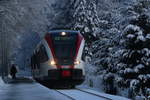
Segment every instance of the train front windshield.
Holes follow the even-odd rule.
[[[52,36],[53,40],[52,38],[53,41],[54,51],[57,61],[58,64],[63,65],[72,65],[74,61],[73,60],[76,54],[76,46],[77,38],[77,34],[74,34],[63,36],[56,34]]]

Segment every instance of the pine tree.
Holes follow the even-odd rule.
[[[148,84],[150,81],[150,74],[149,76],[150,70],[149,68],[150,64],[150,46],[148,45],[150,42],[150,33],[149,29],[150,27],[150,23],[149,19],[150,17],[144,14],[145,15],[140,15],[138,18],[131,22],[133,24],[128,25],[125,29],[124,31],[125,45],[120,62],[120,65],[122,65],[117,67],[119,68],[120,66],[120,70],[118,70],[118,73],[124,82],[123,82],[122,86],[129,87],[133,89],[133,94],[135,95],[142,94],[146,96],[147,96],[146,92],[147,88],[150,88],[150,87]]]
[[[60,2],[59,0],[57,1],[53,4],[52,3],[53,13],[54,15],[52,19],[50,18],[49,20],[51,21],[51,25],[49,25],[50,30],[52,28],[66,28],[71,29],[73,27],[74,23],[73,15],[74,11],[74,0],[64,0]]]
[[[74,26],[74,29],[79,30],[80,30],[80,31],[84,36],[85,32],[84,29],[85,31],[85,23],[87,22],[86,15],[86,1],[85,0],[81,0],[76,8],[75,13],[74,11],[74,16],[73,17],[75,18],[75,22],[76,22]],[[87,30],[88,32],[88,29]]]
[[[83,55],[84,58],[86,56],[89,60],[92,54],[88,49],[91,48],[92,41],[93,43],[96,39],[97,41],[97,36],[96,32],[99,28],[98,29],[99,25],[99,19],[97,15],[96,5],[95,2],[88,2],[85,0],[80,0],[75,8],[76,8],[75,13],[74,11],[74,16],[73,16],[75,20],[75,22],[74,29],[79,30],[84,37],[86,41],[85,47],[85,51]]]
[[[96,31],[98,29],[99,25],[99,20],[97,15],[96,6],[95,2],[92,2],[88,4],[85,0],[81,0],[78,5],[76,9],[74,14],[75,22],[76,22],[74,26],[74,29],[79,30],[80,30],[80,31],[84,36],[88,43],[89,41],[89,43],[95,40],[96,38],[95,30]]]

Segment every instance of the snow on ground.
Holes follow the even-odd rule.
[[[0,86],[6,85],[5,84],[0,76]]]
[[[0,79],[0,100],[69,100],[68,98],[57,92],[53,90],[51,90],[42,86],[39,84],[34,82],[28,83],[23,83],[25,82],[13,84],[4,84],[1,78]]]
[[[132,100],[124,97],[118,96],[117,96],[109,94],[104,93],[101,89],[100,91],[99,88],[93,88],[86,85],[82,85],[84,84],[80,85],[76,86],[76,87],[89,92],[96,94],[101,95],[105,97],[111,98],[113,100]]]
[[[72,90],[58,90],[61,92],[69,96],[70,96],[76,100],[106,100],[108,99],[98,97],[84,92],[74,89],[70,89]]]
[[[124,97],[112,95],[100,92],[90,89],[83,89],[81,90],[87,91],[91,93],[92,93],[102,96],[109,98],[111,98],[113,100],[132,100]]]
[[[81,84],[81,85],[76,86],[76,88],[86,89],[90,89],[96,91],[104,93],[101,89],[94,87],[89,87],[89,86],[85,84]]]
[[[0,76],[0,100],[68,100],[70,99],[65,96],[64,96],[56,91],[51,89],[49,89],[33,81],[29,81],[28,83],[27,79],[21,82],[19,80],[19,83],[5,84],[1,78]],[[69,90],[58,90],[60,91],[70,96],[71,96],[77,100],[107,100],[103,98],[101,99],[95,96],[90,95],[90,94],[75,90],[76,89],[71,89]],[[103,93],[98,92],[89,88],[83,87],[83,86],[79,88],[83,88],[83,90],[91,92],[95,94],[101,95],[112,99],[113,100],[131,100],[123,97],[111,95]]]

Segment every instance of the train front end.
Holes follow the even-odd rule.
[[[74,31],[51,31],[53,32],[49,32],[45,37],[45,39],[47,43],[50,50],[49,59],[50,66],[48,70],[48,76],[49,80],[53,81],[58,80],[61,82],[68,81],[68,83],[72,83],[74,85],[80,84],[83,82],[85,74],[84,67],[84,63],[81,58],[82,58],[82,54],[84,46],[84,39],[82,35],[78,32]]]

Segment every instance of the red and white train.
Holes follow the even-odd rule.
[[[84,63],[81,58],[84,46],[84,42],[85,42],[83,37],[78,31],[66,30],[52,30],[54,31],[49,31],[45,36],[43,40],[39,43],[34,51],[32,56],[31,59],[31,64],[32,74],[35,79],[42,81],[47,81],[54,84],[58,82],[68,81],[69,84],[73,86],[79,84],[80,84],[83,82],[85,74],[84,67]]]

